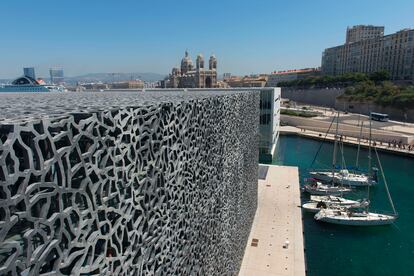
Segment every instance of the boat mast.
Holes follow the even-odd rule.
[[[332,185],[334,182],[334,177],[336,161],[337,149],[337,139],[338,133],[339,115],[339,110],[337,114],[337,119],[336,130],[334,140],[333,160],[332,167]]]
[[[368,166],[369,174],[368,173],[369,180],[372,176],[372,159],[371,147],[372,133],[372,128],[371,115],[370,113],[369,120],[369,149],[368,162],[369,162]]]
[[[312,168],[314,163],[315,163],[317,157],[328,135],[333,124],[335,120],[335,116],[334,116],[329,126],[328,130],[327,130],[323,139],[320,144],[318,149],[314,157],[310,166],[310,168]]]
[[[367,195],[367,199],[370,200],[370,185],[369,181],[371,180],[372,168],[371,169],[372,163],[372,156],[371,149],[372,131],[372,126],[371,113],[370,111],[369,122],[369,144],[368,165],[368,176]],[[367,212],[368,212],[369,207],[369,203],[366,208]]]
[[[358,169],[359,165],[359,160],[360,146],[361,138],[362,134],[363,124],[365,122],[361,121],[360,133],[358,139],[358,148],[357,152],[356,163],[355,167]]]
[[[388,186],[383,169],[379,157],[376,147],[374,147],[376,155],[381,172],[384,181],[384,185],[386,189],[387,195],[393,211],[394,215],[397,215],[397,213],[393,202],[389,191]]]

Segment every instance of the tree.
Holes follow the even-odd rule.
[[[377,83],[381,82],[382,81],[390,80],[390,76],[389,72],[385,70],[381,70],[381,71],[374,72],[369,75],[369,79]]]

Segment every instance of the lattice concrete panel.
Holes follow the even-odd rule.
[[[107,275],[237,275],[255,212],[257,198],[259,91],[198,92],[141,93],[90,93],[0,95],[0,275],[7,275]]]

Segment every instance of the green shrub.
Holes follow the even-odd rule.
[[[321,86],[325,87],[338,86],[346,86],[353,85],[357,83],[368,81],[378,82],[385,81],[390,79],[389,73],[386,71],[379,71],[370,74],[360,73],[348,73],[338,76],[322,76],[310,77],[303,79],[299,79],[288,81],[283,81],[278,83],[278,87],[306,87]]]
[[[318,115],[307,113],[309,112],[305,112],[290,110],[282,109],[280,113],[280,114],[284,115],[295,116],[308,118],[315,117]]]
[[[388,81],[383,81],[377,84],[372,80],[361,82],[353,86],[346,88],[344,94],[338,97],[350,101],[369,102],[373,102],[380,105],[385,106],[390,106],[405,109],[414,108],[414,86],[406,87],[402,87],[395,85]]]

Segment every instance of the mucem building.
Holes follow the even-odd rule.
[[[259,158],[260,162],[271,163],[273,159],[276,152],[276,146],[278,141],[279,135],[280,112],[281,94],[281,88],[267,87],[269,88],[257,88],[260,92],[260,108],[259,131]]]
[[[131,92],[12,94],[0,95],[0,275],[236,275],[239,269],[257,204],[258,141],[260,92],[256,90],[223,91],[149,92]]]

